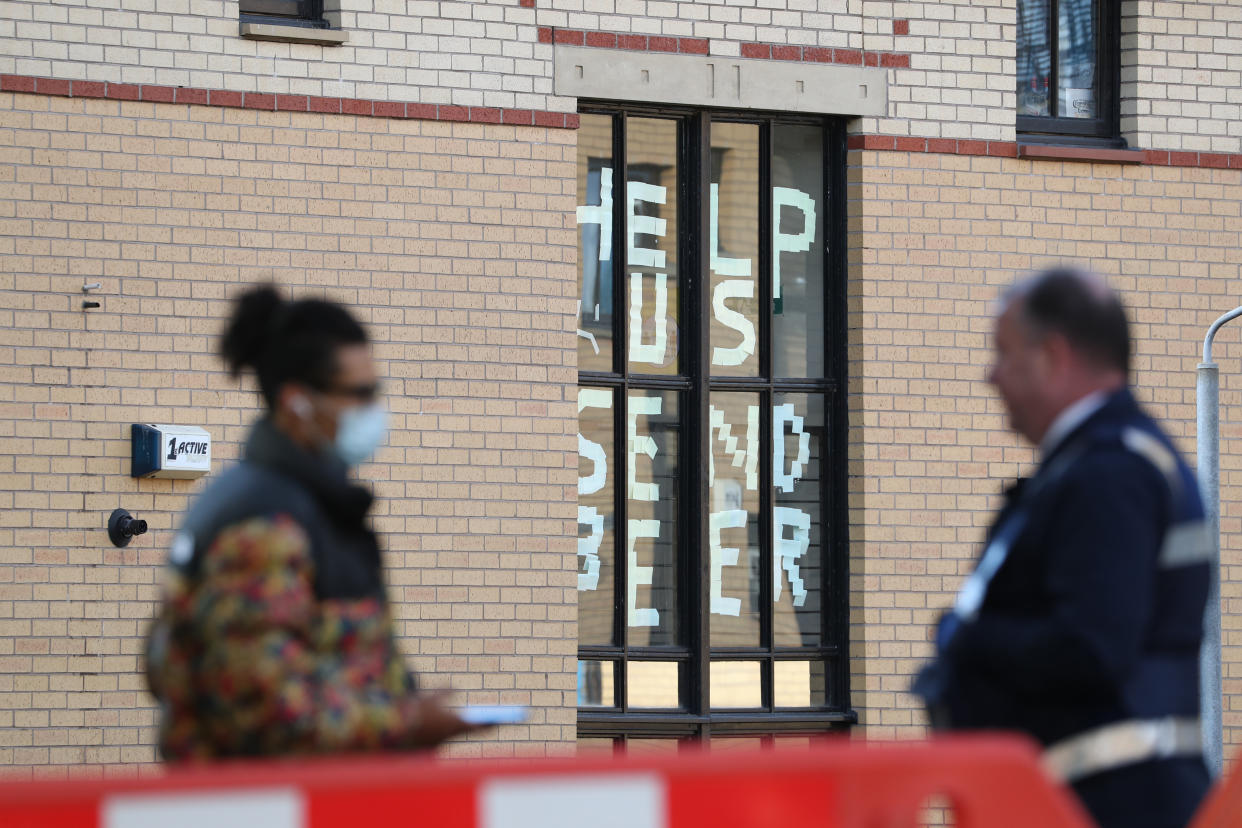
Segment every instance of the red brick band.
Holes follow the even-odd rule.
[[[709,40],[702,38],[677,37],[612,33],[561,28],[539,27],[538,32],[539,43],[550,44],[559,44],[638,51],[707,55],[709,51]]]
[[[548,112],[535,110],[411,103],[392,101],[263,93],[212,89],[47,78],[18,75],[0,75],[0,92],[16,92],[68,97],[106,98],[115,100],[186,104],[262,110],[356,115],[385,118],[431,120],[530,126],[563,129],[578,129],[580,117],[575,113]]]
[[[853,49],[755,43],[742,43],[741,54],[743,58],[752,58],[804,62],[827,63],[860,66],[892,68],[910,68],[911,58],[909,54],[903,53],[872,51]]]
[[[561,28],[539,27],[538,42],[546,44],[559,44],[638,51],[709,55],[710,40],[702,38],[626,34]],[[910,54],[897,53],[749,42],[741,44],[741,57],[745,58],[903,68],[910,68]]]
[[[853,135],[848,138],[847,145],[849,149],[893,151],[1002,157],[1017,158],[1019,154],[1017,142],[906,137],[875,135]],[[1046,154],[1050,158],[1055,157],[1062,160],[1105,161],[1122,161],[1137,162],[1149,165],[1229,169],[1242,169],[1242,154],[1167,151],[1161,150],[1134,150],[1130,151],[1103,150],[1085,153],[1079,158],[1068,152]],[[1037,157],[1044,154],[1026,153],[1026,157]]]
[[[848,149],[883,150],[892,150],[910,152],[1008,157],[1017,157],[1017,143],[1013,142],[927,138],[874,135],[853,135],[848,138],[847,145]]]

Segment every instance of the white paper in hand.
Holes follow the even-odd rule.
[[[469,706],[459,711],[460,718],[469,724],[484,725],[514,724],[524,722],[527,717],[527,708],[522,706]]]

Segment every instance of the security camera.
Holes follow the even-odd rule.
[[[118,508],[111,513],[108,524],[108,532],[111,542],[118,547],[123,547],[128,545],[134,536],[144,534],[149,529],[146,520],[135,519],[127,510]]]

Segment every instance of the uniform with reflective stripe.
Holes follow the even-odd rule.
[[[1057,445],[1032,477],[1013,486],[989,534],[981,567],[941,626],[938,657],[915,684],[943,725],[957,729],[1015,729],[1027,732],[1051,748],[1048,767],[1070,780],[1102,826],[1182,825],[1207,787],[1207,774],[1187,737],[1198,714],[1198,662],[1211,544],[1194,476],[1159,427],[1140,410],[1128,391],[1117,392]]]

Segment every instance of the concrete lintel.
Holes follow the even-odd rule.
[[[628,51],[611,49],[558,45],[554,47],[554,94],[567,97],[855,116],[885,116],[887,112],[887,69],[826,64]]]
[[[289,25],[250,23],[242,22],[240,26],[240,35],[244,38],[259,40],[282,42],[316,44],[326,46],[340,46],[348,40],[348,34],[338,29],[324,29]]]

